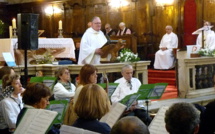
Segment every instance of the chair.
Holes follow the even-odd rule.
[[[57,78],[56,77],[52,77],[47,76],[43,77],[43,83],[47,86],[52,90],[54,85],[56,82]]]
[[[58,112],[58,116],[57,117],[54,121],[53,124],[62,124],[64,117],[66,108],[67,108],[68,101],[66,100],[52,100],[51,102],[50,100],[50,105],[45,109]]]
[[[42,84],[43,80],[43,77],[31,77],[30,79],[30,83],[39,82],[41,82]]]

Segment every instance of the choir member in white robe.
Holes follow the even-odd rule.
[[[177,48],[178,46],[178,38],[176,34],[171,31],[173,30],[172,26],[168,26],[170,25],[166,26],[166,34],[163,36],[159,46],[160,50],[157,51],[155,55],[155,59],[154,66],[155,69],[169,69],[173,67],[173,65],[174,59],[172,50],[173,48]]]
[[[100,29],[101,29],[101,21],[99,17],[94,17],[92,20],[92,24],[90,28],[87,29],[83,36],[81,40],[80,47],[79,57],[78,62],[79,65],[84,64],[100,64],[100,56],[102,53],[101,47],[107,42],[107,40],[103,33]]]
[[[203,47],[202,44],[202,31],[203,29],[204,36],[204,49],[213,50],[215,49],[215,35],[214,31],[211,30],[212,26],[211,26],[210,22],[206,21],[204,24],[204,27],[200,29],[200,31],[196,41],[196,45],[201,47],[201,48]]]

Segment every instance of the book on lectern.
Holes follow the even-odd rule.
[[[24,114],[15,131],[14,134],[44,134],[48,132],[52,124],[52,123],[57,116],[58,114],[57,112],[48,110],[40,109],[27,109]]]

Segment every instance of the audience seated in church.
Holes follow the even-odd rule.
[[[173,52],[173,48],[177,48],[178,46],[178,38],[176,34],[172,32],[173,30],[172,26],[168,25],[167,25],[165,29],[166,29],[166,34],[163,36],[159,46],[160,50],[157,51],[155,55],[154,69],[170,69],[174,67],[174,61]]]
[[[199,129],[200,117],[199,112],[192,104],[184,102],[180,102],[182,103],[176,103],[174,104],[166,111],[165,116],[166,130],[171,134],[197,134]]]
[[[77,119],[73,125],[75,127],[81,128],[96,132],[104,134],[109,134],[111,129],[108,124],[101,122],[98,121],[99,119],[107,113],[109,112],[110,108],[110,102],[106,92],[105,91],[102,87],[96,84],[88,84],[83,87],[75,104],[74,109],[77,114],[79,118]]]
[[[5,98],[0,102],[0,133],[9,134],[13,132],[15,130],[16,126],[17,117],[19,113],[23,107],[22,98],[21,94],[24,90],[20,81],[20,76],[16,74],[11,74],[13,75],[6,75],[3,77],[8,77],[4,79],[6,80],[4,84],[6,87],[2,91]]]
[[[119,25],[119,29],[121,29],[117,32],[117,36],[120,36],[127,35],[131,34],[131,30],[128,28],[126,26],[124,22],[121,22]]]
[[[116,31],[113,29],[112,29],[110,24],[108,22],[105,26],[104,34],[110,36],[108,37],[116,35]]]
[[[206,105],[206,108],[201,118],[200,126],[199,131],[199,133],[197,134],[214,134],[215,132],[215,101],[213,101],[211,102]]]
[[[29,85],[28,83],[26,90],[23,94],[23,98],[24,107],[20,112],[17,119],[16,125],[18,125],[22,118],[22,117],[27,109],[30,108],[41,109],[45,109],[49,104],[49,99],[51,95],[51,91],[50,90],[45,84],[41,83],[30,83]],[[48,133],[49,134],[59,134],[59,130],[53,127],[52,126]]]
[[[77,88],[75,94],[74,99],[71,101],[70,102],[68,107],[66,111],[66,113],[64,119],[64,124],[68,125],[72,125],[78,117],[74,111],[74,105],[76,102],[78,98],[79,94],[81,91],[84,85],[89,84],[96,84],[97,82],[97,71],[98,71],[96,67],[90,64],[85,64],[81,69],[79,75],[79,79]]]
[[[149,134],[149,132],[148,128],[141,120],[136,117],[132,116],[127,116],[122,118],[117,122],[115,124],[112,128],[110,134]]]
[[[132,77],[133,73],[133,67],[131,65],[127,64],[123,66],[122,69],[121,73],[123,77],[115,81],[114,83],[119,83],[119,84],[114,92],[111,97],[111,102],[113,103],[117,102],[121,100],[128,95],[135,93],[139,90],[140,85],[141,87],[141,82],[136,78]],[[137,106],[137,102],[135,101],[133,105],[132,105],[130,109],[124,112],[124,116],[128,116],[132,115],[136,116],[144,122],[145,124],[149,125],[151,121],[151,119],[148,115],[145,109],[144,108],[140,108]]]
[[[54,87],[53,89],[54,97],[57,100],[67,99],[69,100],[73,97],[74,97],[76,87],[75,86],[72,82],[71,84],[70,78],[71,80],[70,75],[70,73],[68,68],[64,66],[60,67],[59,67],[56,72],[57,82]]]

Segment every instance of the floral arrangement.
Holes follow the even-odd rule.
[[[138,54],[134,54],[131,50],[127,48],[123,48],[120,52],[119,56],[117,58],[118,61],[123,62],[135,62],[140,60],[140,57],[139,59]]]
[[[42,55],[37,55],[35,56],[36,62],[36,64],[52,64],[53,61],[55,61],[55,59],[53,55],[48,51],[46,52]]]
[[[215,49],[213,50],[205,49],[201,49],[201,51],[200,49],[198,53],[202,56],[213,56],[214,58],[215,54]]]

